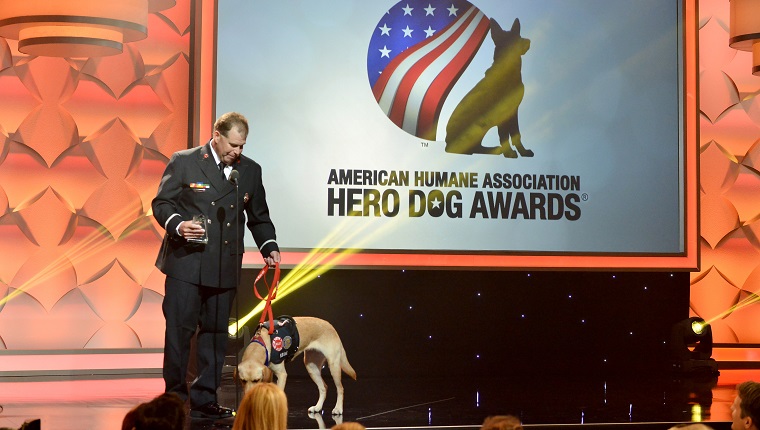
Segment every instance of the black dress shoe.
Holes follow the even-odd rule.
[[[232,417],[236,414],[233,409],[224,407],[215,402],[210,402],[198,407],[192,408],[190,414],[191,418],[216,419],[220,419]]]

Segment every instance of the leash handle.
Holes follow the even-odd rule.
[[[269,266],[265,264],[263,268],[261,269],[254,282],[253,289],[256,296],[259,300],[266,300],[265,307],[262,312],[259,324],[263,324],[268,316],[269,324],[269,334],[274,333],[274,324],[273,313],[271,303],[276,297],[277,290],[279,285],[280,275],[280,266],[277,262],[274,267],[274,273],[271,285],[267,282],[266,275],[269,269]],[[267,295],[265,299],[258,291],[257,283],[262,279],[264,279],[264,284],[267,289]]]

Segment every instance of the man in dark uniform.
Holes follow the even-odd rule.
[[[153,216],[167,230],[155,265],[166,275],[163,309],[166,322],[163,374],[167,392],[173,392],[190,401],[191,417],[216,419],[233,416],[233,410],[219,405],[216,398],[216,392],[221,382],[221,374],[228,335],[229,315],[240,275],[244,245],[244,223],[252,233],[266,264],[273,265],[281,260],[273,223],[270,218],[263,187],[261,166],[241,153],[248,134],[247,120],[240,113],[226,113],[214,123],[213,138],[205,145],[175,153],[167,165],[156,195],[152,202]],[[197,377],[188,388],[186,379],[191,340],[197,329]],[[192,220],[199,215],[205,216],[204,224]],[[197,242],[206,236],[207,243]]]

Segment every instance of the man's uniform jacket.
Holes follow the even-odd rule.
[[[210,142],[203,146],[177,152],[172,157],[166,168],[156,196],[152,202],[153,216],[167,230],[155,265],[166,275],[184,281],[209,287],[236,288],[240,273],[244,248],[244,223],[249,228],[262,255],[266,257],[274,250],[278,250],[274,226],[270,219],[262,179],[261,165],[242,155],[232,169],[239,171],[239,188],[237,202],[235,185],[224,178],[215,162]],[[207,220],[206,229],[209,243],[203,245],[195,244],[186,240],[177,233],[177,226],[183,221],[192,220],[193,215],[205,214]]]

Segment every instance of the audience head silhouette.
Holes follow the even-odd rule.
[[[163,393],[152,400],[138,405],[127,413],[122,423],[122,430],[180,430],[184,429],[185,417],[184,403],[177,394],[171,393]]]
[[[760,429],[760,383],[752,381],[747,381],[740,383],[737,387],[737,395],[731,407],[732,417],[732,430],[755,430]]]

